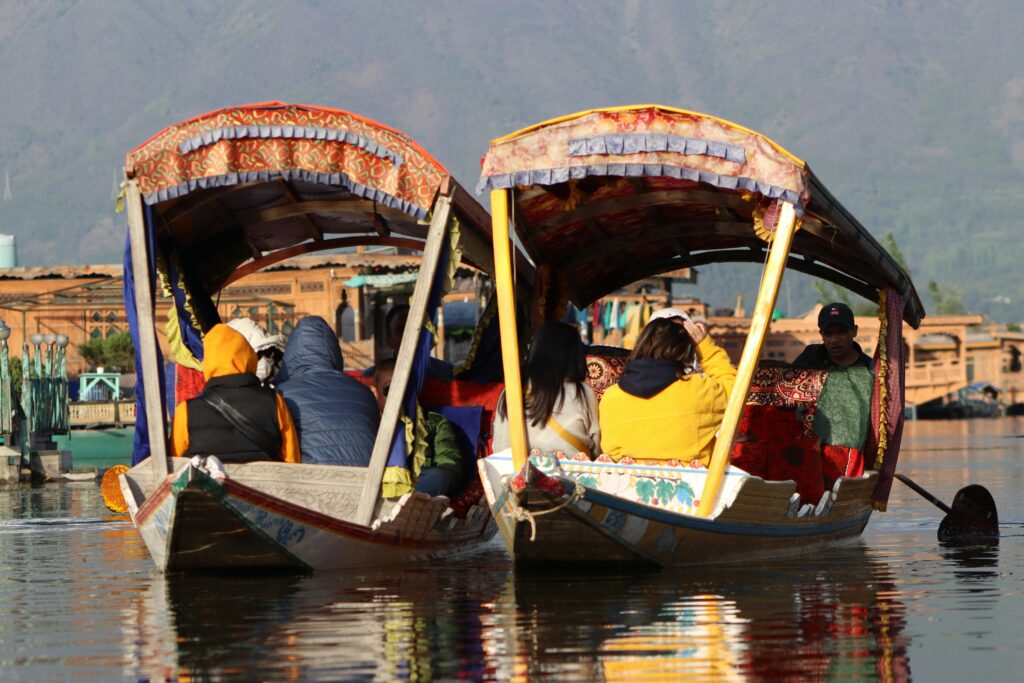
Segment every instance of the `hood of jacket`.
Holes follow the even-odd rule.
[[[310,316],[300,320],[291,334],[284,352],[282,367],[278,375],[278,383],[285,382],[287,378],[300,376],[306,373],[327,370],[338,372],[343,372],[343,360],[337,336],[324,319],[318,316]]]
[[[285,347],[285,343],[283,335],[269,335],[264,328],[248,317],[234,318],[226,324],[239,332],[245,337],[252,347],[257,353],[269,347],[274,347],[283,351]]]
[[[244,373],[255,373],[257,366],[257,357],[252,347],[243,335],[225,324],[217,324],[206,333],[203,343],[204,352],[203,369],[204,378],[208,381],[215,377]]]
[[[627,393],[642,398],[651,398],[678,380],[677,364],[670,360],[646,359],[632,360],[627,364],[626,369],[618,384],[621,389]]]

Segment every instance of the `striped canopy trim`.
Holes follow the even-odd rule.
[[[758,193],[766,197],[783,200],[793,204],[798,215],[803,216],[804,206],[797,192],[747,177],[718,174],[677,165],[659,164],[614,163],[610,164],[591,164],[550,169],[534,169],[482,178],[477,187],[477,192],[488,190],[508,189],[518,186],[543,185],[553,185],[590,176],[653,177],[668,177],[702,182],[717,188],[732,190],[745,190]]]
[[[719,141],[700,138],[650,133],[628,133],[624,134],[607,134],[568,140],[569,156],[616,155],[633,154],[649,152],[672,152],[685,155],[701,155],[720,158],[741,164],[746,163],[746,153],[742,146]]]

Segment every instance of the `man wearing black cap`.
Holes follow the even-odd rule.
[[[836,302],[824,306],[819,313],[818,324],[823,344],[810,344],[792,363],[795,368],[827,370],[837,367],[861,366],[873,371],[873,361],[854,340],[858,331],[852,310],[844,303]]]
[[[873,386],[873,362],[854,340],[858,330],[852,311],[846,304],[836,302],[824,306],[819,313],[818,324],[823,343],[809,345],[793,362],[793,367],[815,370],[828,370],[828,377],[818,400],[813,425],[814,432],[828,457],[844,463],[844,471],[856,472],[863,462],[859,455],[865,445],[869,429]]]

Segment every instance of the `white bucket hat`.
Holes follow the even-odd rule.
[[[670,307],[658,310],[651,315],[648,322],[651,322],[658,319],[680,318],[687,322],[692,320],[689,314],[685,310],[678,308]]]

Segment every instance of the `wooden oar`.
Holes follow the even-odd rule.
[[[946,513],[938,529],[938,538],[945,539],[968,535],[973,536],[998,536],[998,515],[994,500],[988,490],[982,486],[974,484],[961,488],[954,497],[952,507],[947,505],[904,474],[895,474],[898,479],[927,500]]]

